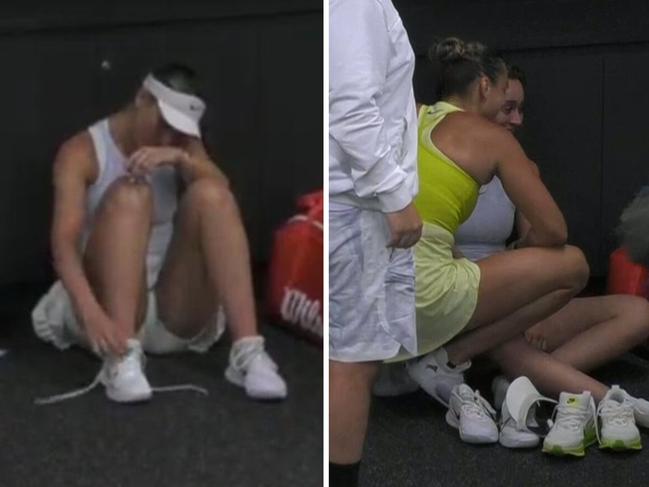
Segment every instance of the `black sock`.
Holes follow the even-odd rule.
[[[358,477],[360,462],[358,462],[351,464],[339,464],[329,462],[329,487],[356,487],[358,484]]]

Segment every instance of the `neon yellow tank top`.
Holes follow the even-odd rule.
[[[431,132],[448,114],[462,109],[449,103],[440,101],[431,106],[422,106],[419,113],[418,132],[418,163],[419,193],[415,200],[415,205],[423,221],[440,226],[454,235],[458,228],[471,214],[476,204],[480,186],[473,178],[454,162],[440,151],[432,142],[430,136]]]

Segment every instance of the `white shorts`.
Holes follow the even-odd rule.
[[[417,343],[415,308],[415,283],[413,255],[411,249],[390,249],[386,247],[390,234],[385,215],[381,213],[337,204],[330,204],[329,219],[329,341],[330,359],[345,362],[378,361],[394,357],[402,348],[411,353],[416,353]]]
[[[35,332],[39,338],[52,343],[61,350],[68,348],[72,345],[79,345],[90,349],[86,336],[76,317],[68,294],[61,282],[57,281],[41,299],[32,312],[32,321]],[[204,353],[220,338],[225,329],[225,316],[221,307],[214,315],[198,335],[190,339],[186,339],[178,337],[169,332],[158,317],[156,296],[154,291],[150,290],[148,294],[147,311],[145,319],[140,329],[137,337],[140,341],[145,352],[156,354],[162,354],[189,351]]]

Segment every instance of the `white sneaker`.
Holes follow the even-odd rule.
[[[448,363],[448,357],[445,349],[442,347],[426,355],[419,359],[413,359],[407,363],[407,369],[411,378],[423,389],[436,400],[448,407],[451,394],[453,387],[464,383],[464,373],[471,365],[470,361],[460,364],[455,367],[450,367]]]
[[[268,400],[285,398],[287,394],[287,387],[283,378],[279,375],[277,366],[264,349],[264,338],[260,336],[245,337],[232,344],[229,359],[229,365],[225,372],[226,379],[235,385],[245,388],[247,395],[254,399]]]
[[[511,383],[502,375],[497,375],[492,381],[491,388],[493,396],[494,407],[498,410],[502,409],[503,402],[505,399],[507,391]]]
[[[546,437],[543,444],[543,452],[560,456],[565,455],[584,456],[586,448],[597,441],[596,408],[590,391],[585,391],[581,394],[572,394],[564,392],[560,394],[559,403],[555,410],[555,419],[552,428]]]
[[[628,394],[618,386],[614,384],[598,405],[597,412],[600,422],[600,448],[604,448],[616,450],[638,450],[642,449],[640,434],[635,422],[634,413],[634,403]]]
[[[384,364],[380,367],[378,377],[373,387],[373,395],[380,397],[393,397],[414,392],[419,389],[419,384],[412,379],[407,371],[405,362],[391,364]]]
[[[136,402],[148,400],[152,397],[152,390],[150,385],[144,374],[145,357],[138,339],[129,339],[127,343],[128,350],[122,357],[108,357],[104,360],[104,364],[100,376],[100,381],[105,387],[107,397],[113,401],[125,403],[130,402]]]
[[[446,414],[446,420],[449,425],[455,428],[459,429],[460,438],[467,443],[479,444],[494,443],[498,441],[498,429],[495,422],[496,413],[487,400],[482,397],[478,391],[473,391],[467,384],[461,384],[453,387],[449,403],[449,408]]]
[[[649,401],[639,398],[629,396],[629,397],[633,404],[634,414],[635,421],[637,426],[645,428],[649,428]]]
[[[538,435],[526,429],[520,430],[517,427],[516,421],[511,415],[507,407],[507,403],[503,398],[501,405],[500,431],[499,436],[499,441],[501,445],[507,448],[529,448],[536,447],[538,444],[540,439]]]

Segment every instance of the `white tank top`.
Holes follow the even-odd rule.
[[[153,225],[147,253],[147,281],[150,288],[154,285],[163,262],[173,231],[173,220],[177,206],[178,191],[175,168],[165,166],[155,170],[149,178],[153,192],[154,204]],[[93,141],[98,163],[99,173],[95,183],[88,188],[86,207],[86,218],[83,231],[83,244],[84,248],[92,229],[96,212],[106,191],[115,180],[127,174],[126,169],[127,159],[117,146],[110,133],[108,118],[94,124],[88,129]]]
[[[464,256],[473,261],[479,260],[498,252],[505,250],[505,242],[512,232],[515,216],[515,207],[505,192],[501,182],[497,177],[493,177],[492,181],[481,187],[476,207],[471,215],[459,228],[455,235],[455,243]]]

